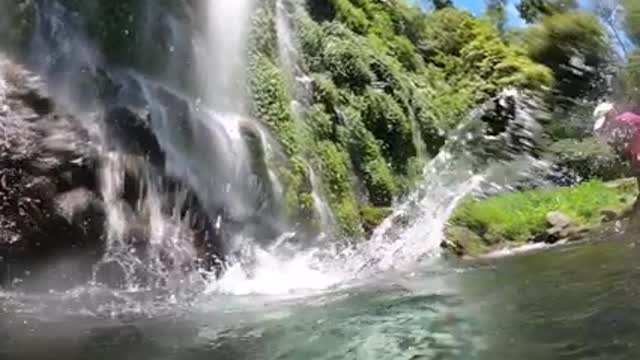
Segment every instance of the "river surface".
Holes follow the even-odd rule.
[[[439,260],[406,273],[388,272],[360,283],[317,293],[296,294],[285,297],[198,295],[187,303],[159,294],[116,294],[97,289],[78,290],[74,293],[37,295],[5,293],[0,297],[0,360],[26,359],[137,359],[415,359],[640,359],[640,248],[630,234],[616,238],[505,257],[468,262]]]

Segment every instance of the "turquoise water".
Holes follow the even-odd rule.
[[[363,282],[328,291],[282,297],[205,295],[197,294],[186,303],[161,294],[145,293],[117,294],[97,289],[78,290],[74,293],[38,295],[4,294],[1,299],[0,359],[359,359],[640,359],[640,249],[631,235],[608,240],[557,248],[509,257],[471,262],[443,261],[419,267],[408,273],[386,273]]]

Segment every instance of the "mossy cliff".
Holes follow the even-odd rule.
[[[544,95],[552,88],[554,77],[550,69],[531,60],[524,48],[510,45],[489,18],[476,18],[466,12],[451,7],[429,12],[401,1],[347,0],[312,0],[303,5],[302,11],[293,11],[292,23],[300,44],[302,69],[310,79],[311,97],[301,113],[294,112],[291,105],[296,93],[278,47],[275,0],[258,2],[254,14],[249,54],[248,83],[252,96],[251,114],[263,124],[280,144],[284,158],[276,161],[276,171],[284,186],[284,203],[290,219],[314,232],[318,221],[312,194],[311,171],[317,174],[339,233],[350,238],[361,238],[381,220],[396,199],[408,193],[418,181],[425,162],[439,150],[449,133],[471,108],[509,86],[525,88]],[[175,26],[186,34],[199,31],[193,2],[131,0],[121,1],[94,1],[60,0],[61,4],[75,14],[109,64],[133,67],[152,76],[160,74],[168,66],[164,60],[175,51],[184,53],[182,60],[189,65],[191,53],[162,37],[163,14],[171,14]],[[18,47],[26,45],[35,20],[35,1],[23,0],[18,7],[10,6],[12,19],[10,46]],[[283,1],[289,8],[297,6],[294,2]],[[187,84],[189,75],[179,76]]]
[[[305,12],[296,12],[295,24],[301,44],[304,70],[312,79],[313,98],[303,115],[302,127],[298,126],[289,105],[293,97],[277,48],[277,36],[274,26],[274,1],[265,1],[256,14],[251,69],[255,116],[265,123],[282,144],[292,164],[288,173],[289,205],[299,209],[308,209],[306,170],[300,163],[308,160],[321,178],[324,189],[340,230],[345,235],[358,237],[371,230],[397,197],[404,195],[416,184],[426,160],[438,151],[448,134],[472,107],[509,85],[544,92],[554,81],[550,70],[529,60],[522,51],[505,43],[496,28],[486,19],[478,19],[465,12],[450,8],[428,13],[399,1],[383,2],[359,0],[310,1]]]

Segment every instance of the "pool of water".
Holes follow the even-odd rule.
[[[30,295],[0,292],[0,359],[137,359],[489,359],[521,360],[558,359],[640,359],[640,248],[630,234],[613,239],[560,247],[506,257],[466,262],[443,261],[419,267],[411,272],[382,274],[363,282],[327,291],[286,296],[226,296],[214,294],[190,294],[189,301],[158,293],[118,293],[96,288],[77,289],[73,292]]]

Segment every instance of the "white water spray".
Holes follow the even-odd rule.
[[[207,104],[218,111],[227,112],[244,112],[245,101],[244,83],[246,70],[247,50],[247,43],[251,13],[253,8],[253,0],[211,0],[205,2],[204,7],[206,19],[205,37],[197,59],[199,64],[198,73],[201,84],[203,95]]]
[[[286,252],[281,249],[270,249],[260,252],[251,267],[252,275],[242,271],[242,266],[233,267],[212,290],[233,294],[287,294],[291,292],[317,290],[368,278],[378,272],[390,270],[408,270],[425,260],[440,256],[447,222],[458,204],[468,196],[510,190],[512,185],[525,181],[539,181],[540,172],[548,171],[549,164],[534,158],[530,155],[527,142],[536,137],[539,127],[529,106],[534,106],[518,93],[506,92],[502,97],[516,99],[515,117],[504,134],[500,136],[488,136],[484,134],[486,125],[478,118],[487,110],[480,107],[462,124],[437,157],[430,161],[425,170],[423,184],[376,229],[371,239],[354,247],[339,250],[331,247]],[[498,152],[504,159],[488,157],[485,147]]]

